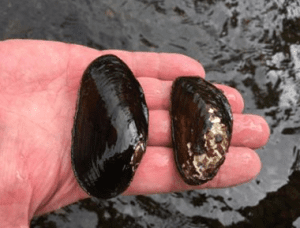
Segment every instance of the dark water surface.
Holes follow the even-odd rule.
[[[259,176],[250,183],[227,189],[192,191],[179,193],[145,196],[122,196],[106,201],[91,199],[85,200],[32,220],[30,228],[63,228],[72,227],[76,228],[115,227],[233,227],[300,227],[300,145],[299,141],[300,129],[299,91],[300,67],[300,1],[277,0],[227,1],[207,0],[108,0],[104,1],[80,0],[46,0],[18,1],[0,0],[0,40],[11,38],[30,38],[62,41],[80,44],[99,49],[119,49],[141,51],[174,52],[185,54],[198,60],[205,66],[208,80],[224,83],[237,88],[242,94],[245,100],[245,113],[252,113],[264,116],[271,127],[271,135],[269,143],[263,148],[257,151],[263,163],[263,167]]]

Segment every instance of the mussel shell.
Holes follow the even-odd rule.
[[[148,111],[143,91],[140,85],[126,64],[120,59],[113,55],[106,55],[96,59],[88,66],[83,75],[79,92],[75,117],[72,135],[71,157],[73,170],[78,182],[85,191],[92,196],[99,198],[109,198],[114,197],[125,191],[129,185],[146,149],[146,145],[148,136]]]
[[[176,165],[179,172],[186,183],[190,185],[200,185],[212,179],[216,174],[225,159],[225,154],[228,150],[230,144],[232,131],[232,113],[228,101],[222,92],[210,83],[199,77],[179,77],[172,83],[171,104],[172,139]]]

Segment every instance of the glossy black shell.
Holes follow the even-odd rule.
[[[199,77],[180,77],[175,80],[172,87],[171,102],[172,139],[176,165],[179,172],[186,183],[190,185],[200,185],[212,179],[216,174],[225,159],[225,155],[230,145],[232,130],[232,115],[230,106],[224,94],[212,84]]]
[[[79,92],[75,117],[72,135],[72,144],[71,153],[73,170],[78,182],[85,191],[92,196],[99,198],[109,198],[117,196],[126,190],[130,183],[146,149],[146,145],[148,136],[148,111],[142,88],[126,64],[120,59],[113,55],[105,55],[94,60],[85,71],[83,75]]]

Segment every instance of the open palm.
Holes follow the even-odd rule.
[[[267,142],[269,135],[269,128],[264,119],[258,116],[242,114],[243,102],[241,95],[234,89],[226,86],[218,85],[224,92],[228,99],[234,114],[234,121],[232,142],[224,164],[217,175],[212,181],[200,186],[188,186],[181,179],[175,167],[171,145],[171,132],[169,111],[169,99],[172,81],[179,76],[205,75],[203,68],[198,62],[188,57],[179,54],[132,52],[113,50],[100,51],[77,45],[45,41],[21,40],[0,41],[0,159],[1,163],[0,174],[0,223],[5,227],[28,227],[30,219],[35,215],[50,211],[89,196],[78,186],[71,167],[70,151],[71,145],[71,133],[79,84],[84,70],[92,60],[101,55],[108,54],[114,54],[121,58],[132,70],[143,88],[150,114],[148,147],[142,161],[130,186],[124,194],[147,194],[164,192],[181,191],[191,189],[229,187],[244,183],[252,179],[259,173],[261,166],[260,159],[253,149],[261,147]]]

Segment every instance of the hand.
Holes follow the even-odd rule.
[[[53,210],[89,196],[78,185],[73,173],[70,160],[71,132],[78,89],[83,72],[90,62],[100,55],[109,54],[115,54],[128,64],[138,79],[144,90],[150,114],[149,139],[146,153],[129,188],[124,194],[146,194],[188,190],[193,189],[230,187],[247,182],[255,177],[261,169],[261,163],[259,157],[252,149],[261,147],[267,142],[269,135],[269,128],[264,119],[258,116],[241,114],[243,109],[243,101],[241,95],[234,89],[226,86],[218,85],[224,92],[231,104],[234,115],[233,135],[231,145],[224,164],[217,175],[212,181],[200,186],[189,186],[182,181],[175,167],[171,145],[171,141],[169,109],[169,99],[172,80],[179,76],[197,75],[204,77],[205,73],[201,65],[196,61],[188,57],[179,54],[131,52],[112,50],[100,51],[77,45],[46,41],[20,40],[10,40],[0,42],[0,142],[1,149],[0,156],[1,161],[0,176],[0,223],[4,227],[26,227],[33,216]]]

